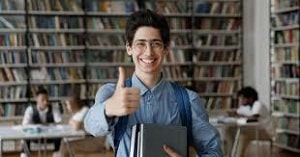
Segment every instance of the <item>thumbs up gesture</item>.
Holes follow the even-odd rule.
[[[139,108],[140,98],[140,89],[135,87],[125,87],[125,81],[126,77],[125,70],[121,67],[119,67],[119,76],[115,91],[113,95],[107,101],[107,103],[105,107],[105,113],[107,117],[117,116],[121,116],[130,114],[137,110]]]

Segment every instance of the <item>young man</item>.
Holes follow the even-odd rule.
[[[36,105],[32,105],[27,107],[25,111],[22,123],[22,125],[41,124],[60,123],[62,120],[61,114],[58,108],[52,107],[49,103],[48,97],[48,93],[45,89],[41,88],[36,92]],[[60,147],[61,139],[48,139],[47,142],[50,143],[54,143],[54,152],[53,156],[55,157],[59,156],[59,152],[58,152]],[[29,140],[27,141],[26,141],[29,151],[30,149],[30,140]],[[26,153],[22,153],[20,157],[26,157]]]
[[[119,76],[117,84],[107,84],[101,87],[97,93],[94,104],[89,111],[84,121],[85,129],[94,136],[102,136],[107,135],[113,148],[115,148],[113,142],[114,128],[120,117],[128,115],[128,121],[125,133],[123,135],[116,153],[118,157],[129,157],[131,130],[131,126],[140,123],[153,123],[169,125],[181,125],[180,113],[171,82],[167,81],[162,72],[162,64],[165,56],[169,53],[170,49],[169,27],[165,17],[149,10],[144,10],[133,13],[128,19],[126,29],[126,49],[129,56],[131,56],[135,65],[135,71],[131,78],[132,83],[132,87],[129,88],[124,85],[126,78],[123,68],[119,68]],[[212,157],[218,157],[223,155],[220,146],[219,132],[208,122],[208,116],[205,110],[204,106],[197,93],[190,90],[186,89],[188,94],[192,117],[192,137],[193,143],[198,155],[203,157],[207,156]],[[170,156],[174,157],[181,156],[165,145],[164,150]]]

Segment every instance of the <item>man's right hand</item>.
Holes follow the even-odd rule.
[[[119,76],[115,91],[113,95],[107,100],[106,104],[105,113],[107,117],[120,116],[122,116],[130,114],[137,110],[139,108],[140,100],[140,89],[135,87],[125,87],[125,81],[126,77],[125,70],[121,67],[119,67]]]

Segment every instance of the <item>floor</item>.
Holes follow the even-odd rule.
[[[275,147],[270,152],[270,147],[269,143],[260,143],[258,149],[259,147],[259,151],[256,151],[257,148],[255,143],[252,143],[249,147],[248,149],[245,157],[298,157],[300,154],[298,154],[283,150]],[[101,153],[90,153],[76,154],[75,157],[114,157],[113,152],[109,151],[111,152]],[[2,156],[5,157],[18,157],[20,156],[19,153],[6,153]],[[33,157],[37,157],[37,154],[34,154]],[[50,152],[48,156],[49,157],[51,157]]]

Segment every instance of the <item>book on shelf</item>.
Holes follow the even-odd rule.
[[[131,141],[130,148],[130,157],[154,157],[152,156],[161,157],[165,157],[166,155],[165,150],[164,152],[163,145],[165,144],[184,157],[188,156],[187,155],[187,131],[186,127],[182,126],[173,125],[151,124],[137,124],[132,127]]]

